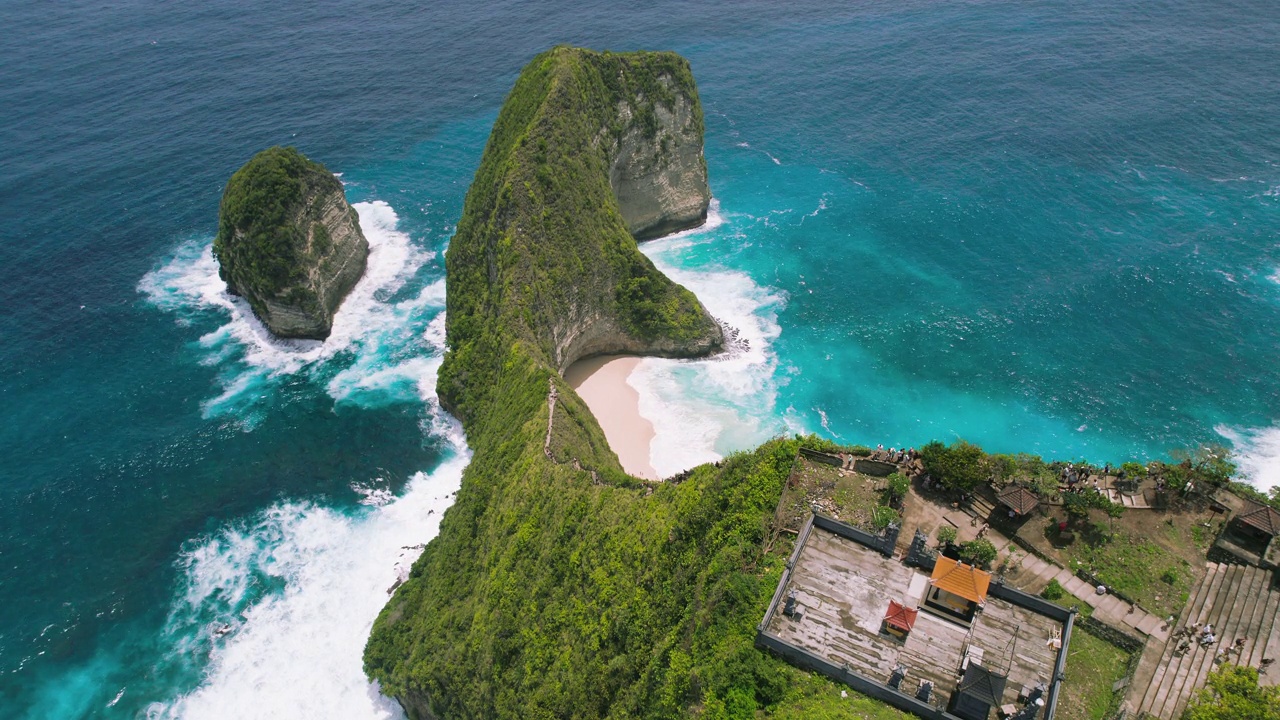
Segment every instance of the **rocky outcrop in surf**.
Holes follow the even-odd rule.
[[[245,298],[257,316],[276,337],[289,338],[326,339],[331,332],[334,313],[365,271],[369,246],[361,231],[357,212],[347,203],[341,182],[323,166],[289,147],[273,147],[259,153],[234,174],[226,186],[220,206],[219,229],[212,248],[219,263],[219,273],[231,293]]]

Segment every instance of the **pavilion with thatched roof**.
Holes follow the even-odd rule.
[[[1036,509],[1040,503],[1039,497],[1033,492],[1024,486],[1016,484],[1010,484],[1001,489],[997,494],[997,500],[1006,507],[1016,516],[1020,517],[1025,516]]]

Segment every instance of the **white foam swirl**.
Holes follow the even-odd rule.
[[[400,708],[366,679],[362,667],[363,648],[375,618],[387,600],[390,587],[406,578],[423,545],[435,536],[444,510],[450,505],[469,455],[459,447],[453,457],[429,474],[415,474],[400,498],[379,497],[365,512],[352,516],[312,503],[284,501],[246,522],[232,524],[192,545],[180,558],[184,589],[171,611],[166,632],[173,640],[173,655],[208,653],[204,684],[185,696],[147,708],[148,719],[183,718],[187,720],[303,717],[366,720],[403,718]],[[456,444],[461,442],[460,431],[454,430]]]
[[[727,222],[714,200],[705,226],[641,245],[642,249],[666,275],[694,292],[713,315],[738,330],[747,347],[708,360],[688,361],[648,358],[642,360],[627,381],[640,394],[640,413],[654,425],[655,436],[651,446],[651,464],[660,476],[669,476],[700,463],[718,460],[726,452],[753,446],[785,429],[774,415],[776,357],[770,344],[782,333],[776,315],[785,303],[785,293],[759,285],[745,273],[720,268],[686,269],[679,266],[685,251],[701,243],[719,241],[719,234],[712,232]]]
[[[227,321],[197,340],[202,363],[219,367],[222,392],[202,403],[206,418],[233,413],[252,422],[254,406],[275,378],[318,369],[329,359],[355,353],[355,361],[327,384],[333,398],[367,405],[375,400],[370,396],[381,391],[391,400],[405,399],[407,387],[415,397],[428,397],[424,379],[434,370],[431,361],[418,357],[424,349],[411,320],[431,309],[444,309],[444,285],[442,280],[427,287],[414,298],[394,303],[389,300],[435,253],[416,247],[407,234],[397,229],[398,218],[387,202],[377,201],[354,204],[370,248],[366,272],[337,311],[330,337],[323,341],[275,339],[241,299],[227,293],[208,239],[191,240],[180,245],[169,260],[142,278],[138,287],[152,305],[175,314],[179,323],[188,324],[210,310],[221,314]]]
[[[1221,425],[1214,428],[1218,434],[1226,439],[1232,444],[1234,451],[1233,459],[1237,464],[1240,475],[1262,492],[1267,492],[1270,488],[1280,487],[1280,427],[1240,428]]]

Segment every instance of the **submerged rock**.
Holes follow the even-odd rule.
[[[331,332],[333,317],[340,304],[364,273],[369,247],[359,225],[357,213],[346,200],[341,182],[323,166],[290,147],[272,147],[257,154],[231,177],[224,192],[220,207],[219,230],[213,245],[221,276],[231,293],[245,297],[256,315],[276,337],[326,339]]]

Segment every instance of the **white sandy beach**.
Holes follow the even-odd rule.
[[[653,425],[639,413],[639,393],[627,383],[627,379],[639,364],[642,358],[625,356],[601,356],[577,362],[566,371],[565,379],[584,400],[599,423],[610,446],[617,455],[624,470],[633,475],[649,479],[660,479],[651,464],[650,454],[655,432]]]

